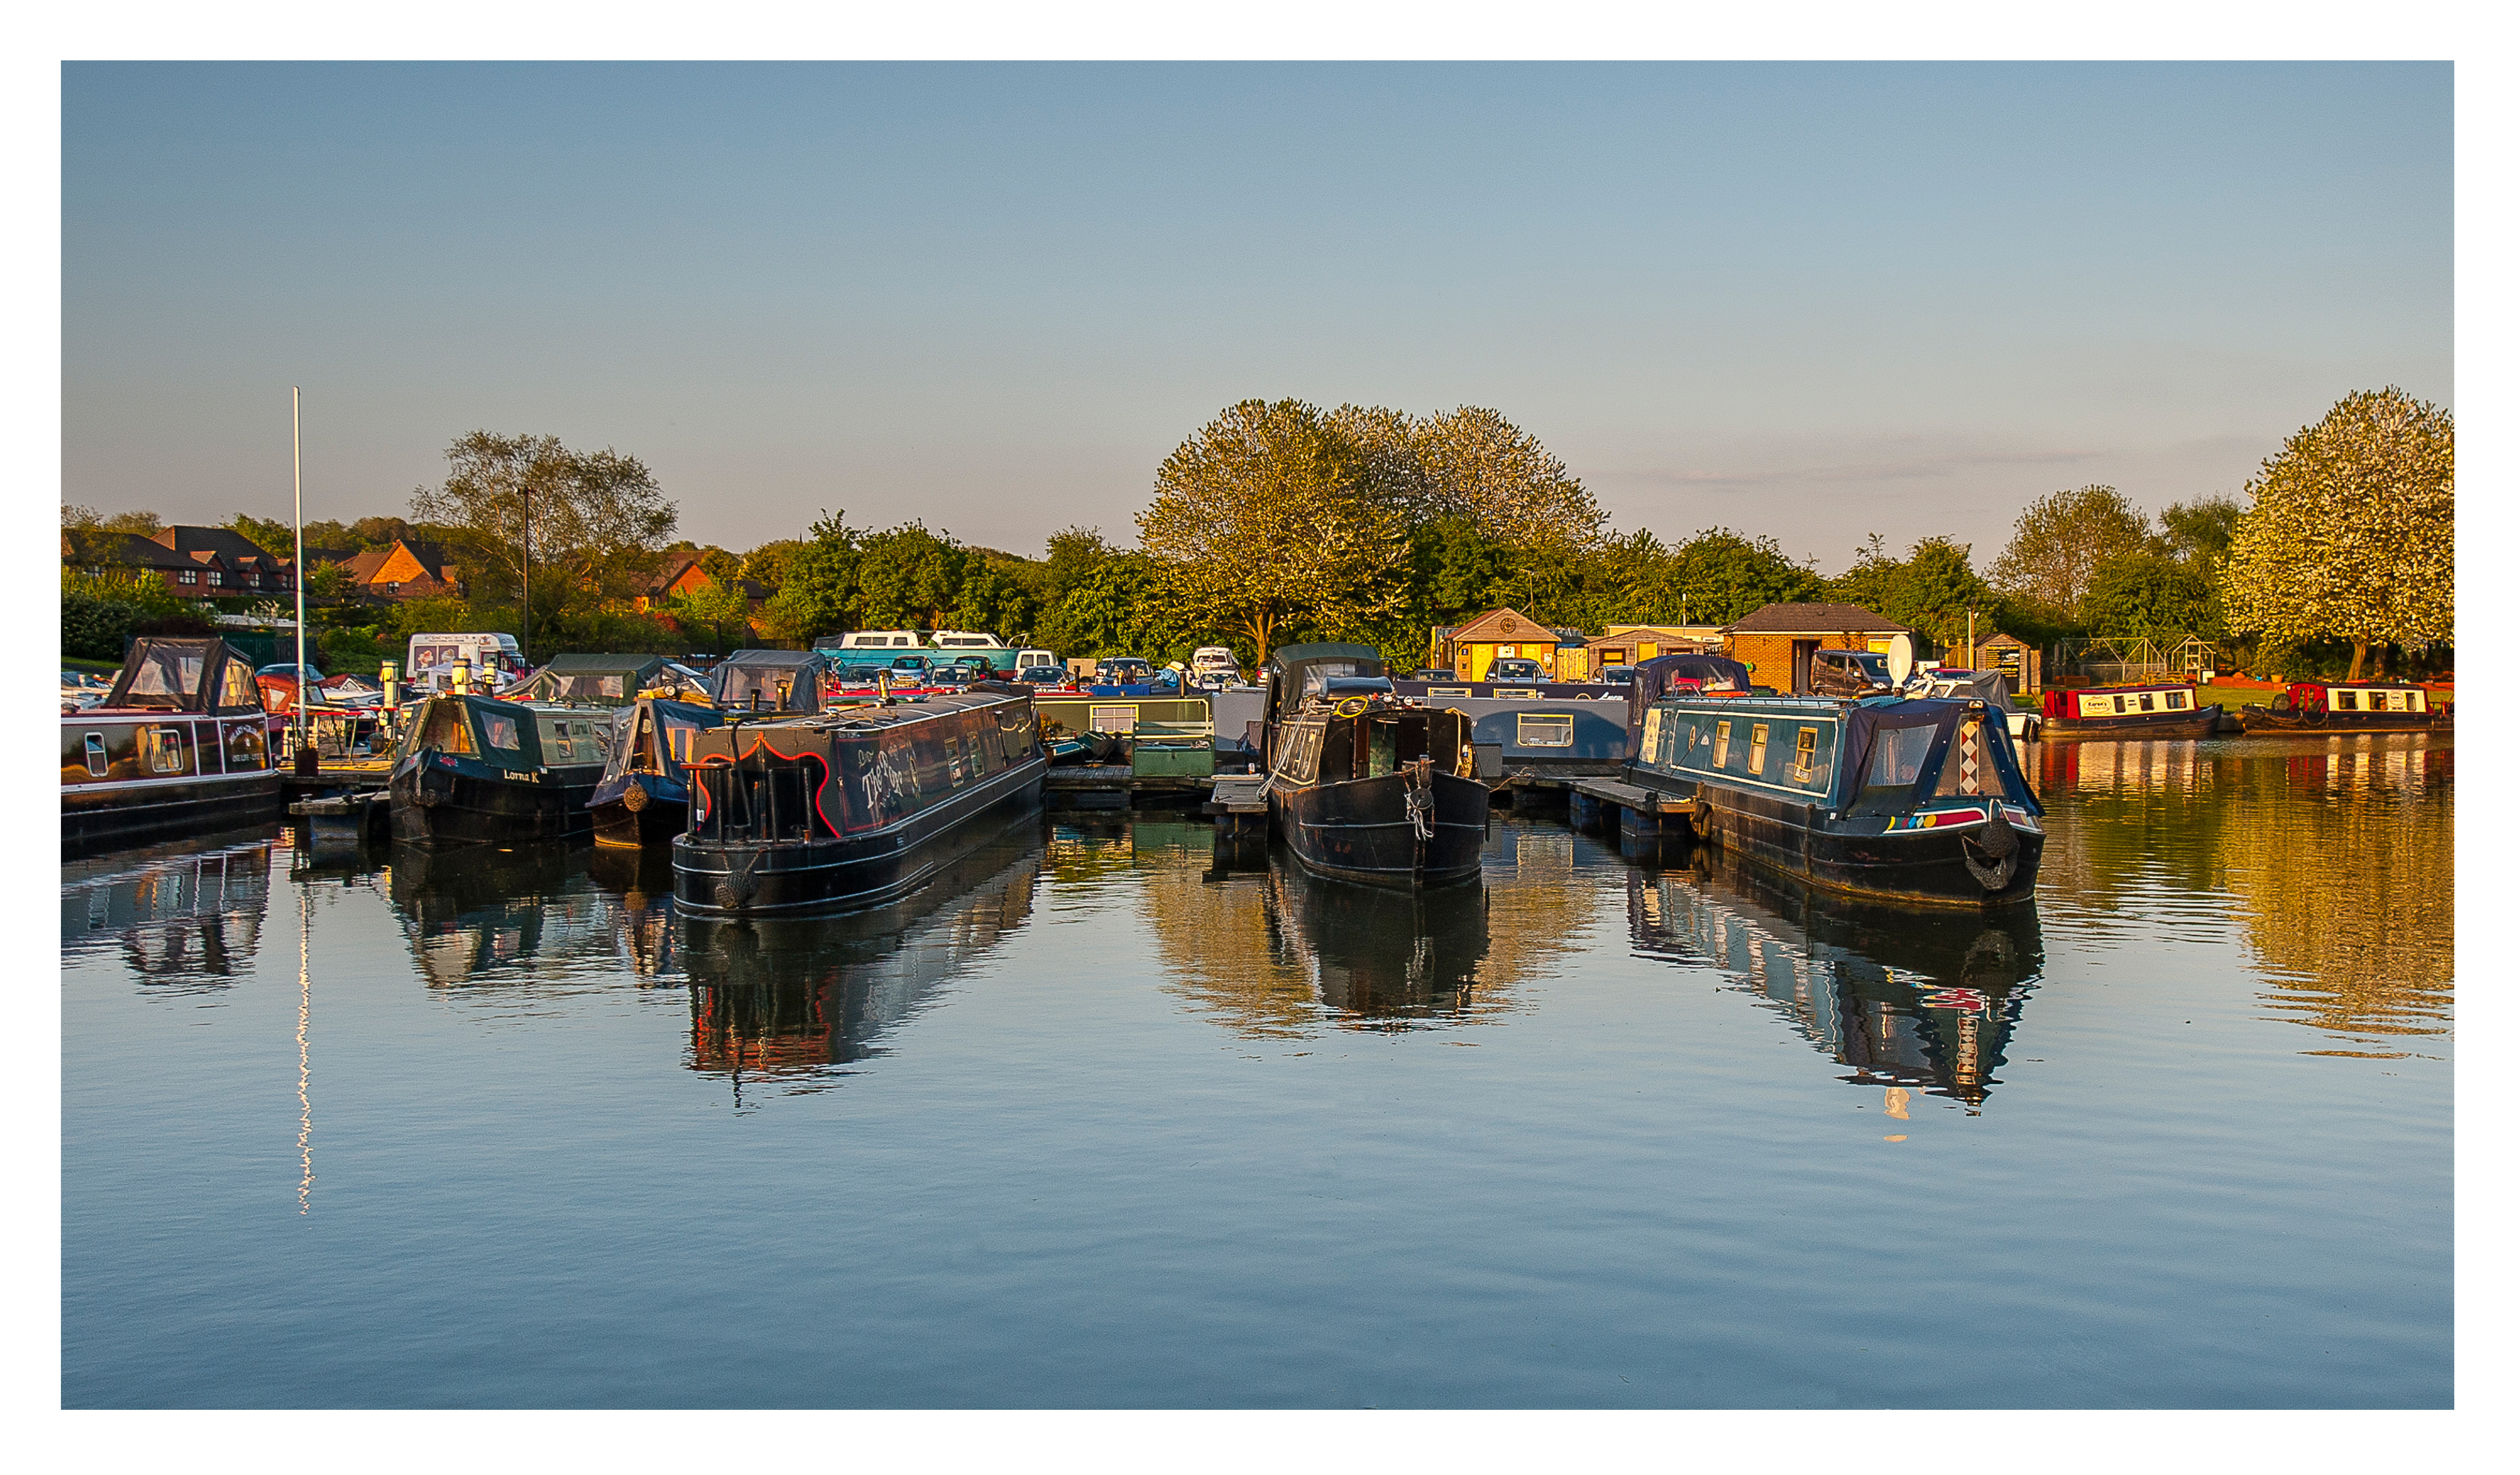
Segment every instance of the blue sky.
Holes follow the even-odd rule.
[[[736,549],[797,532],[825,507],[877,526],[911,518],[1020,554],[1071,521],[1128,537],[1160,459],[1222,406],[1248,396],[1499,410],[1543,439],[1597,493],[1617,525],[1678,538],[1714,523],[1766,535],[1835,572],[1867,534],[1960,537],[1988,563],[2029,498],[2105,480],[2147,507],[2241,487],[2263,456],[2345,392],[2388,383],[2452,403],[2452,71],[2444,65],[79,65],[64,69],[64,500],[201,521],[288,511],[288,385],[306,388],[308,515],[401,513],[454,437],[480,426],[639,454],[681,506],[687,535]]]

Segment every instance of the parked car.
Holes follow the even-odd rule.
[[[1058,687],[1068,684],[1068,677],[1063,668],[1054,665],[1034,665],[1018,671],[1014,679],[1019,684],[1038,687]]]
[[[1520,684],[1540,684],[1546,679],[1540,664],[1534,659],[1519,657],[1502,657],[1493,661],[1486,678],[1490,683]]]
[[[1605,684],[1633,686],[1636,676],[1636,667],[1627,665],[1615,665],[1604,668],[1598,680]]]
[[[1414,681],[1430,682],[1450,682],[1457,679],[1457,673],[1449,668],[1429,668],[1415,670],[1409,679]]]
[[[1843,649],[1822,649],[1812,652],[1805,694],[1848,698],[1858,698],[1888,693],[1894,689],[1887,657],[1879,652]]]
[[[892,682],[896,685],[908,685],[922,684],[930,678],[934,670],[934,664],[926,655],[915,653],[898,654],[892,658],[888,668]]]
[[[1125,685],[1148,682],[1153,679],[1154,671],[1151,663],[1142,658],[1130,657],[1115,657],[1099,660],[1096,669],[1096,685]]]

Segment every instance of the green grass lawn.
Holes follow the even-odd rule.
[[[66,656],[61,659],[61,670],[93,672],[99,674],[110,674],[119,669],[119,662]]]

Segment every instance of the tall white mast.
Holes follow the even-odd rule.
[[[304,751],[306,743],[306,680],[304,560],[302,493],[302,460],[299,429],[299,389],[292,385],[292,459],[293,506],[295,526],[292,582],[295,592],[296,666],[294,685],[296,695],[296,741],[298,750]]]

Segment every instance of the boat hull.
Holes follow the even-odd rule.
[[[2170,740],[2206,738],[2215,735],[2223,718],[2223,707],[2218,703],[2188,711],[2095,718],[2043,718],[2036,726],[2036,740],[2047,742],[2067,742],[2104,740]]]
[[[593,837],[594,814],[587,806],[602,771],[597,767],[546,769],[528,778],[510,778],[438,753],[398,768],[389,781],[390,830],[393,841],[426,847],[489,845],[513,848],[523,845],[581,841]]]
[[[232,775],[193,776],[104,784],[66,785],[61,799],[62,844],[65,856],[201,834],[273,822],[281,817],[282,775],[274,769]]]
[[[632,774],[617,782],[618,792],[606,793],[617,785],[612,780],[596,789],[592,804],[595,844],[607,848],[635,849],[666,846],[689,827],[689,792],[686,784],[655,775]]]
[[[1974,908],[2007,906],[2031,900],[2044,848],[2045,833],[2009,823],[1997,800],[1981,806],[1992,815],[1969,823],[1868,833],[1825,820],[1818,806],[1703,784],[1696,793],[1700,808],[1691,826],[1699,839],[1806,881],[1845,895],[1913,904]]]
[[[1489,788],[1483,783],[1441,771],[1431,774],[1430,834],[1421,838],[1408,809],[1409,775],[1398,772],[1360,780],[1272,788],[1271,804],[1279,833],[1299,864],[1315,873],[1344,880],[1406,887],[1453,884],[1477,874],[1488,830]]]
[[[1036,757],[960,790],[888,827],[864,833],[804,841],[705,841],[684,832],[670,840],[677,910],[698,916],[836,914],[888,905],[922,884],[971,847],[1040,811],[1046,760]]]
[[[2337,736],[2372,733],[2445,733],[2453,729],[2443,713],[2353,713],[2329,712],[2310,714],[2272,711],[2266,707],[2243,707],[2238,717],[2244,733],[2275,733]]]

